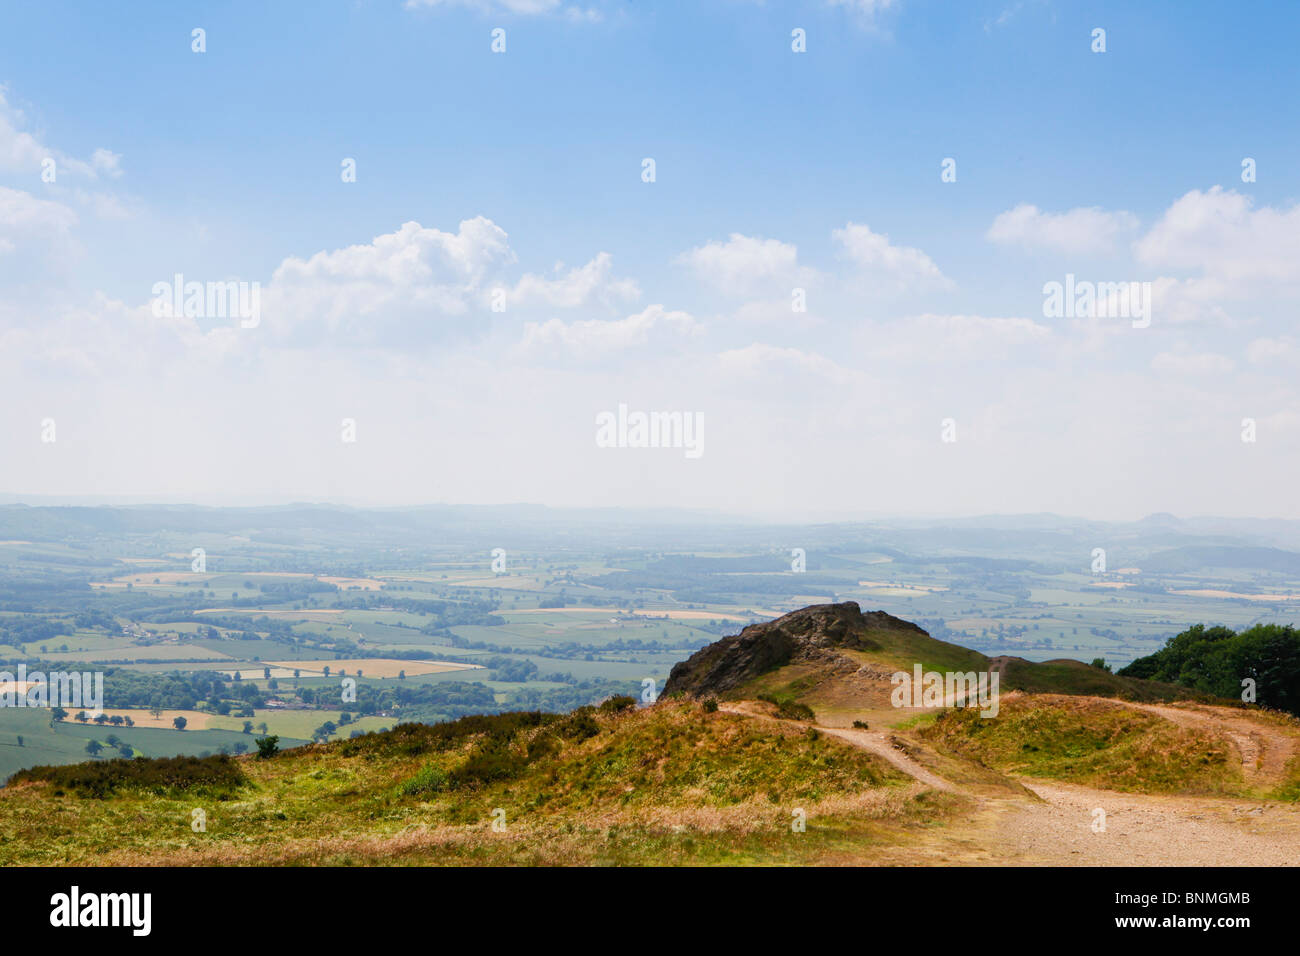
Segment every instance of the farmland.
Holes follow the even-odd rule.
[[[491,508],[468,517],[454,509],[365,512],[310,506],[270,509],[29,508],[0,507],[0,644],[10,669],[103,671],[105,721],[52,720],[46,711],[0,708],[0,770],[85,759],[92,740],[108,755],[130,749],[151,755],[235,751],[267,733],[286,743],[338,739],[408,721],[436,721],[504,709],[564,710],[619,694],[654,697],[673,665],[720,636],[808,604],[849,600],[917,622],[937,637],[992,655],[1128,663],[1193,624],[1290,623],[1300,592],[1300,529],[1183,521],[1167,517],[1110,525],[1051,517],[777,527],[671,515],[659,520]]]

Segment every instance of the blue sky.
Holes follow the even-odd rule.
[[[0,37],[0,188],[9,189],[0,279],[9,288],[6,343],[32,380],[10,379],[16,415],[5,436],[24,449],[44,409],[61,408],[67,439],[13,458],[0,491],[183,498],[325,498],[392,503],[457,500],[731,507],[768,515],[1053,510],[1115,518],[1155,511],[1299,515],[1283,490],[1262,483],[1261,466],[1289,467],[1300,425],[1292,338],[1300,133],[1286,111],[1296,92],[1295,6],[891,0],[658,3],[466,0],[459,2],[252,3],[13,6]],[[219,317],[172,325],[144,321],[153,284],[178,272],[201,281],[258,281],[267,292],[266,324],[241,338]],[[621,403],[699,411],[710,423],[710,453],[686,465],[663,449],[592,449],[590,415]],[[1105,320],[1071,324],[1043,317],[1043,283],[1066,275],[1156,283],[1156,320],[1142,333]],[[178,450],[151,427],[118,425],[158,395],[167,395],[164,429],[221,454],[189,474],[169,463]],[[352,405],[387,438],[346,451],[297,439]],[[454,463],[406,444],[413,433],[461,449]],[[953,449],[937,445],[939,419],[970,423]],[[809,477],[801,462],[844,456],[835,476]],[[1223,476],[1185,477],[1205,455],[1223,461]],[[1250,448],[1237,436],[1244,416],[1267,423]],[[484,308],[492,288],[512,290],[504,315]],[[788,314],[792,287],[808,289],[808,315]],[[67,169],[53,185],[39,178],[44,154]],[[356,158],[357,182],[340,182],[342,158]],[[957,182],[939,181],[943,158],[956,159]],[[807,53],[791,52],[791,29],[806,30]],[[1258,181],[1241,182],[1242,158],[1258,162]],[[206,30],[207,52],[190,51],[192,28]],[[779,461],[764,481],[752,476],[766,454]],[[495,27],[506,29],[507,52],[489,51]],[[560,286],[587,265],[591,287]],[[641,182],[642,158],[655,158],[656,182]],[[1090,49],[1096,27],[1106,30],[1106,53]],[[849,475],[871,474],[869,501]],[[489,221],[470,238],[461,223]]]

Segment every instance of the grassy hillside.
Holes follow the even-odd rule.
[[[999,716],[989,721],[970,709],[949,709],[917,732],[925,740],[952,753],[1000,771],[1059,780],[1113,790],[1155,793],[1218,794],[1241,793],[1244,782],[1239,759],[1226,736],[1206,730],[1182,728],[1160,717],[1113,702],[1063,696],[1010,694],[1002,698]]]
[[[860,860],[876,845],[897,846],[916,826],[939,819],[955,798],[924,791],[878,757],[805,727],[759,722],[692,703],[666,702],[646,710],[581,710],[569,715],[518,714],[468,718],[445,725],[404,725],[384,733],[282,753],[271,760],[238,759],[249,783],[230,794],[176,788],[144,793],[129,782],[103,800],[78,796],[46,782],[18,782],[0,793],[0,864],[105,863],[115,862],[368,864],[808,862],[850,853]],[[192,810],[206,811],[206,833],[191,830]],[[796,809],[807,815],[806,832],[792,830]],[[504,832],[492,830],[493,819],[505,820]]]

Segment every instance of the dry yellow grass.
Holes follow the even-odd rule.
[[[341,670],[354,675],[359,668],[365,677],[382,678],[395,678],[402,670],[409,676],[414,676],[452,671],[483,669],[478,665],[434,661],[369,658],[355,659],[288,661],[273,661],[259,662],[258,667],[267,666],[286,669],[296,669],[307,675],[323,673],[325,667],[329,668],[331,674],[338,674]]]
[[[194,710],[161,710],[159,717],[154,717],[150,711],[142,709],[106,709],[102,712],[111,719],[115,715],[131,718],[137,728],[174,729],[173,720],[178,716],[186,718],[186,730],[196,730],[207,729],[211,714]],[[66,723],[80,723],[73,719],[76,712],[70,711]]]

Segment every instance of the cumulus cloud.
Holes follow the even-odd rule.
[[[1173,203],[1151,230],[1135,246],[1139,260],[1149,265],[1164,268],[1201,271],[1204,275],[1235,282],[1242,280],[1267,280],[1291,283],[1300,280],[1300,203],[1287,209],[1256,208],[1251,197],[1217,186],[1206,191],[1192,190]]]
[[[799,281],[806,271],[799,268],[797,246],[772,239],[765,239],[732,233],[726,242],[712,241],[692,249],[678,257],[677,261],[689,267],[700,280],[725,292],[746,293],[762,287]]]
[[[473,332],[467,312],[487,307],[488,281],[516,259],[504,230],[483,216],[461,222],[456,233],[444,232],[412,221],[365,244],[319,252],[307,259],[288,257],[274,272],[271,285],[264,297],[264,310],[273,328],[303,340],[325,336],[377,344],[412,344]]]
[[[634,279],[613,279],[612,274],[612,258],[608,253],[602,252],[585,265],[562,272],[563,265],[557,266],[555,279],[528,273],[519,280],[509,297],[510,305],[530,306],[535,305],[565,308],[573,308],[597,301],[607,303],[637,299],[641,292]]]
[[[1077,208],[1061,213],[1044,212],[1032,204],[1021,204],[995,217],[986,238],[998,243],[1019,245],[1029,249],[1049,249],[1074,254],[1102,254],[1114,251],[1123,238],[1137,229],[1139,220],[1132,214],[1124,211],[1107,211],[1097,207]]]
[[[946,285],[947,281],[935,263],[920,249],[892,244],[887,235],[874,232],[866,225],[849,222],[844,228],[833,230],[832,237],[841,247],[843,256],[857,267],[860,272],[875,279],[889,281],[902,290],[927,285]]]

